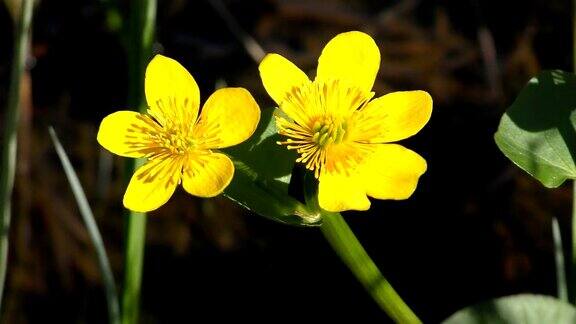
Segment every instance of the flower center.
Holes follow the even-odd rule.
[[[313,132],[312,141],[321,147],[325,147],[330,144],[337,144],[341,143],[344,139],[346,134],[346,122],[336,122],[333,118],[329,117],[324,117],[326,118],[319,119],[314,122],[312,129]]]
[[[360,89],[346,85],[339,80],[325,82],[314,82],[292,90],[281,104],[280,108],[287,117],[276,115],[276,124],[279,134],[289,137],[284,141],[277,142],[291,149],[296,150],[301,156],[295,161],[305,164],[306,168],[314,171],[317,178],[324,172],[348,172],[363,159],[368,149],[365,144],[356,142],[351,137],[352,118],[356,111],[363,108],[372,97],[374,93],[364,93]]]
[[[167,129],[156,134],[155,133],[156,141],[160,146],[164,147],[169,150],[174,154],[184,154],[196,145],[193,140],[188,136],[183,136],[182,132],[174,129]]]
[[[203,141],[192,136],[192,130],[177,123],[165,121],[165,125],[161,125],[149,115],[140,114],[137,118],[140,120],[140,123],[131,124],[127,131],[132,135],[127,136],[128,140],[126,143],[133,151],[142,154],[149,159],[164,158],[168,156],[183,155],[193,151],[206,151]]]

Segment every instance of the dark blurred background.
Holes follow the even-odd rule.
[[[556,291],[550,219],[558,216],[565,242],[569,241],[571,191],[567,186],[549,191],[514,166],[499,152],[492,139],[500,117],[527,80],[542,69],[558,68],[572,71],[571,2],[558,0],[464,1],[256,0],[252,1],[228,0],[223,2],[241,27],[268,52],[279,52],[313,76],[318,56],[326,42],[341,31],[361,30],[373,35],[382,53],[382,65],[374,88],[378,96],[394,90],[422,89],[431,93],[435,103],[431,122],[416,136],[403,143],[426,157],[429,167],[413,197],[406,201],[374,201],[370,212],[349,212],[344,215],[378,266],[409,305],[427,323],[438,322],[464,306],[497,296],[526,292],[554,295]],[[106,305],[95,255],[67,182],[47,136],[47,125],[54,125],[70,155],[94,209],[118,280],[122,278],[124,229],[121,200],[125,188],[122,182],[123,158],[112,157],[97,145],[96,134],[100,120],[113,111],[126,109],[128,82],[126,46],[122,35],[131,1],[80,0],[74,1],[39,0],[35,9],[31,50],[20,129],[19,152],[6,300],[2,316],[3,323],[105,323]],[[142,295],[142,323],[247,321],[254,323],[333,321],[363,323],[390,322],[333,252],[317,228],[299,228],[280,224],[249,213],[222,197],[203,201],[178,190],[172,200],[149,217]],[[193,74],[201,89],[203,102],[219,83],[249,88],[264,110],[274,106],[261,85],[256,64],[210,0],[163,0],[158,3],[156,51],[178,60]],[[11,0],[0,6],[0,107],[5,107],[12,47]]]

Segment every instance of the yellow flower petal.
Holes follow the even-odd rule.
[[[249,92],[243,88],[224,88],[216,91],[210,96],[204,105],[198,123],[194,129],[194,137],[201,140],[209,148],[222,148],[232,146],[242,142],[249,138],[254,132],[260,119],[260,108]]]
[[[363,185],[358,176],[349,176],[339,173],[325,173],[320,176],[319,181],[318,198],[320,207],[325,210],[333,212],[338,212],[348,210],[368,210],[370,207],[370,202],[367,197],[364,190]]]
[[[287,94],[291,92],[293,88],[299,88],[310,83],[308,76],[294,64],[282,56],[274,53],[266,55],[259,65],[260,74],[264,87],[272,99],[279,105],[283,102]]]
[[[318,61],[318,67],[316,79],[322,82],[326,82],[337,80],[359,88],[364,93],[369,93],[373,86],[380,64],[380,52],[374,40],[368,35],[364,33],[356,31],[352,31],[337,35],[325,46]]]
[[[182,165],[182,159],[177,157],[175,158],[168,158],[151,160],[136,170],[130,181],[125,193],[123,201],[125,207],[131,210],[139,212],[147,212],[157,209],[169,200],[180,180]]]
[[[101,122],[97,136],[97,140],[104,148],[113,153],[121,156],[137,158],[145,156],[149,152],[149,148],[155,146],[150,140],[149,134],[155,132],[154,128],[160,127],[156,123],[147,116],[133,111],[118,111],[107,116]]]
[[[400,145],[394,144],[375,144],[376,150],[364,163],[359,166],[360,170],[360,176],[367,194],[372,197],[379,199],[392,199],[399,200],[409,198],[415,190],[420,176],[426,171],[427,167],[426,161],[418,154]]]
[[[359,111],[355,122],[358,126],[355,130],[355,134],[350,136],[356,140],[365,142],[376,143],[393,142],[407,138],[415,134],[422,129],[429,120],[432,112],[432,98],[426,91],[403,91],[388,94],[373,100],[365,107]]]
[[[234,172],[234,167],[232,162],[226,155],[219,153],[210,153],[210,154],[199,156],[190,156],[184,165],[182,182],[185,190],[192,195],[202,197],[213,197],[221,193],[228,186],[232,179]]]
[[[149,106],[149,112],[158,122],[164,126],[169,126],[174,123],[181,125],[192,125],[196,120],[198,114],[200,98],[199,88],[191,74],[178,62],[170,58],[160,55],[156,55],[147,66],[145,77],[145,93],[147,102]]]

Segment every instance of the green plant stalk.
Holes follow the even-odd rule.
[[[130,12],[128,31],[128,36],[126,40],[129,60],[129,106],[143,113],[147,108],[143,92],[144,86],[144,78],[146,63],[151,59],[154,36],[157,0],[133,0]],[[138,323],[143,264],[147,215],[143,213],[129,212],[127,216],[127,223],[125,253],[125,264],[124,283],[122,301],[122,324],[134,324]],[[137,160],[127,167],[127,174],[133,174],[134,170],[144,162],[141,160]]]
[[[389,282],[382,274],[365,250],[343,218],[339,213],[333,213],[323,212],[323,223],[321,227],[323,234],[332,247],[342,260],[371,295],[378,305],[397,323],[421,323],[421,321],[402,299]]]
[[[15,21],[14,30],[14,48],[10,82],[7,103],[7,108],[5,114],[3,140],[1,144],[0,179],[0,214],[1,212],[0,229],[0,303],[1,303],[4,290],[7,270],[9,236],[11,219],[11,198],[13,189],[16,166],[17,142],[17,132],[19,120],[20,96],[20,88],[23,74],[25,70],[25,63],[29,46],[29,38],[32,15],[33,4],[33,0],[22,0],[20,4],[20,17],[14,17]]]
[[[146,214],[142,213],[131,212],[128,216],[127,239],[125,250],[125,272],[122,302],[122,324],[133,324],[138,323],[139,315],[139,310],[142,276],[142,272],[144,256],[144,248],[146,232],[146,223],[147,221]]]
[[[102,275],[108,306],[109,323],[114,324],[120,324],[120,312],[118,296],[113,274],[103,241],[93,214],[79,179],[68,157],[53,128],[50,126],[49,131],[54,146],[62,165],[78,206],[80,213],[87,228],[88,233],[94,246]]]
[[[340,213],[328,212],[321,209],[318,200],[318,183],[312,174],[308,172],[304,177],[304,195],[307,207],[318,212],[322,215],[322,221],[321,230],[328,242],[341,259],[370,294],[381,309],[387,313],[389,317],[397,323],[408,324],[413,324],[422,323],[416,315],[402,299],[389,282],[382,274],[356,237]]]
[[[560,229],[558,221],[556,217],[552,217],[552,235],[554,244],[554,248],[556,271],[557,293],[557,297],[564,302],[569,303],[567,283],[566,280],[566,274],[562,240],[561,235]]]

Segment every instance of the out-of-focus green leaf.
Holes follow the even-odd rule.
[[[296,159],[295,151],[290,151],[275,142],[282,139],[277,133],[273,116],[273,109],[263,109],[259,125],[253,136],[247,141],[239,145],[225,150],[225,152],[233,158],[235,166],[235,174],[231,183],[226,189],[224,193],[227,197],[254,212],[266,217],[280,222],[294,225],[311,226],[320,225],[320,213],[311,210],[302,203],[288,194],[288,187],[290,182],[292,170]]]
[[[565,324],[571,324],[576,323],[576,308],[572,305],[548,296],[525,294],[521,294],[495,299],[465,308],[457,312],[444,321],[443,324],[540,324],[544,323]]]
[[[567,179],[576,179],[576,129],[576,75],[558,70],[546,71],[531,79],[503,116],[495,136],[496,143],[502,152],[518,166],[540,181],[545,187],[557,187]]]

